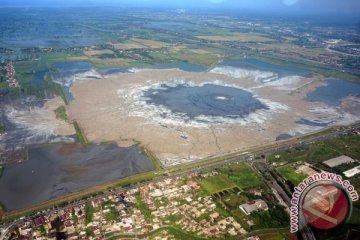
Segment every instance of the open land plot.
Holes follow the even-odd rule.
[[[269,42],[273,41],[272,39],[264,35],[257,33],[236,33],[238,34],[228,35],[208,36],[196,36],[200,39],[202,39],[212,41],[231,41],[250,42]]]
[[[182,49],[184,50],[176,51],[172,51],[170,54],[171,57],[178,60],[183,61],[189,62],[195,64],[201,65],[208,66],[220,60],[216,55],[210,52],[206,53],[200,53],[202,54],[186,49]]]
[[[305,48],[298,46],[294,44],[288,43],[268,43],[264,44],[264,46],[265,49],[273,50],[277,50],[282,51],[289,53],[294,53],[309,57],[314,57],[318,56],[322,54],[329,54],[329,52],[324,48]]]
[[[232,181],[228,179],[226,175],[221,174],[205,178],[200,181],[200,185],[208,192],[211,194],[213,194],[219,192],[236,187],[236,186]]]
[[[328,140],[319,142],[305,146],[291,149],[273,154],[268,159],[272,162],[292,162],[305,161],[311,163],[315,163],[323,161],[343,155],[346,155],[354,159],[360,159],[360,151],[359,147],[360,141],[360,135],[352,135],[350,136],[343,136]],[[280,155],[280,158],[276,158],[275,155]]]
[[[286,234],[277,232],[275,233],[266,233],[258,235],[259,236],[261,240],[280,240],[287,239],[287,238]]]
[[[223,198],[222,200],[225,205],[231,209],[239,209],[239,206],[242,204],[247,203],[249,199],[244,195],[240,194],[238,195],[232,194],[234,195],[229,195]]]
[[[223,167],[220,171],[226,175],[227,175],[230,180],[234,182],[237,186],[244,190],[252,188],[255,188],[260,186],[262,181],[260,177],[257,174],[248,164],[244,163],[240,163],[238,164],[231,164],[233,165]]]
[[[112,44],[115,49],[119,49],[124,50],[132,49],[151,48],[159,48],[168,47],[170,44],[164,42],[152,40],[142,39],[137,38],[133,38],[131,39],[125,43],[118,43]]]
[[[295,186],[297,185],[304,180],[307,176],[306,174],[301,173],[297,173],[295,169],[293,167],[289,166],[283,166],[276,169],[280,174],[282,176],[287,180],[288,180],[294,184]]]
[[[111,54],[115,53],[113,51],[109,49],[98,50],[90,49],[92,50],[88,50],[84,51],[84,54],[91,57],[92,56],[100,55],[105,54]]]

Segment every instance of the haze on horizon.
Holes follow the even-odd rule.
[[[360,13],[360,1],[356,0],[282,0],[198,0],[145,0],[0,0],[0,7],[59,7],[63,6],[67,7],[108,6],[130,7],[153,8],[159,7],[162,8],[185,8],[189,9],[193,8],[214,9],[226,9],[239,10],[244,9],[248,10],[272,12],[293,12],[319,14],[325,13],[354,14]]]

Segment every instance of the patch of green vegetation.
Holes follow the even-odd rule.
[[[144,148],[146,147],[140,146],[140,150],[147,156],[149,160],[151,160],[156,170],[158,170],[162,168],[162,167],[160,160],[156,157],[157,156],[150,151],[151,150]]]
[[[296,173],[294,168],[290,167],[292,166],[285,165],[287,166],[283,166],[276,169],[280,174],[282,176],[287,180],[288,180],[294,184],[294,186],[296,186],[301,182],[308,176],[302,173]]]
[[[46,236],[48,232],[48,226],[46,225],[41,225],[40,227],[40,231],[42,235],[42,236]]]
[[[69,50],[70,51],[58,52],[43,52],[39,53],[39,59],[40,60],[36,61],[37,66],[41,67],[42,66],[50,66],[54,64],[54,63],[66,61],[67,57],[70,56],[73,51]]]
[[[348,224],[359,225],[360,225],[360,217],[359,219],[360,213],[360,207],[359,202],[358,204],[354,204],[352,210],[351,215],[347,222]]]
[[[222,201],[229,209],[237,209],[240,207],[238,206],[245,203],[249,200],[245,195],[241,194],[238,194],[240,195],[232,194],[234,195],[230,195],[223,198]]]
[[[252,227],[254,230],[268,228],[287,227],[289,224],[290,219],[288,214],[283,207],[277,205],[277,206],[271,208],[271,206],[268,211],[260,211],[252,212],[250,215],[254,221],[256,225]]]
[[[138,193],[135,195],[136,199],[135,207],[140,210],[142,214],[143,214],[146,221],[150,221],[153,217],[151,214],[151,210],[149,209],[147,205],[141,198],[140,194]]]
[[[56,109],[54,111],[56,115],[56,118],[66,121],[68,120],[67,114],[66,111],[65,106],[61,106]]]
[[[119,214],[114,207],[111,207],[109,208],[110,212],[106,213],[105,212],[105,217],[108,222],[114,222],[118,220],[119,216]]]
[[[226,175],[220,174],[217,175],[205,178],[200,181],[200,185],[208,192],[211,194],[212,194],[236,187],[236,186],[233,182],[228,179]]]
[[[218,61],[218,58],[213,54],[200,54],[192,52],[188,50],[183,50],[172,54],[172,56],[173,58],[178,60],[188,62],[194,64],[206,66],[209,66]]]
[[[298,147],[284,151],[278,152],[272,155],[267,158],[272,162],[287,162],[291,163],[300,161],[304,161],[308,162],[312,164],[324,161],[342,155],[346,155],[354,159],[360,159],[360,148],[358,147],[360,144],[360,135],[349,135],[347,136],[343,136],[331,139],[300,147]],[[279,155],[281,156],[278,159],[274,156]]]
[[[72,219],[75,225],[76,224],[77,224],[78,221],[78,217],[77,216],[73,211],[72,215]]]
[[[357,162],[351,162],[353,163],[342,164],[338,166],[334,167],[333,168],[334,171],[339,174],[343,173],[345,171],[349,170],[358,166],[360,164]]]
[[[0,89],[10,88],[9,87],[9,86],[7,82],[0,82]]]
[[[85,230],[87,238],[88,237],[95,237],[95,235],[92,228],[91,227],[87,227]]]
[[[274,232],[272,233],[266,233],[258,235],[260,238],[260,240],[283,240],[288,238],[283,234],[278,232]]]
[[[50,86],[55,92],[59,97],[60,95],[66,105],[68,105],[68,101],[63,91],[63,89],[61,85],[52,81],[52,79],[51,72],[48,72],[44,77],[44,79]]]
[[[85,137],[82,132],[82,131],[80,127],[76,121],[73,121],[73,124],[77,135],[80,143],[85,144],[87,143],[87,141]]]
[[[240,163],[238,164],[234,164],[227,166],[221,168],[220,171],[228,176],[228,178],[232,181],[239,187],[244,190],[259,187],[261,184],[261,179],[256,173],[248,164],[244,163]]]
[[[175,225],[177,221],[178,221],[183,217],[179,214],[175,214],[177,215],[172,215],[168,216],[163,219],[163,223],[164,222],[168,224],[166,225]],[[167,223],[168,221],[170,223]]]
[[[85,207],[85,221],[86,225],[90,223],[91,221],[92,223],[94,212],[95,214],[95,208],[89,203],[87,203]]]
[[[206,238],[200,237],[197,235],[187,232],[185,232],[177,228],[173,227],[168,227],[167,229],[169,234],[174,236],[174,239],[189,239],[196,240],[209,239],[211,238]]]
[[[0,166],[0,179],[2,175],[3,174],[4,168],[3,166]]]
[[[5,132],[6,128],[5,130],[5,125],[1,124],[0,125],[0,134],[6,133]]]
[[[247,222],[247,221],[249,218],[241,209],[237,208],[238,209],[231,210],[230,213],[233,218],[247,231],[250,231],[250,227]]]

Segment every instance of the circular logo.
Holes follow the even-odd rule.
[[[345,220],[349,213],[350,207],[350,203],[348,197],[342,189],[330,183],[319,183],[312,187],[307,191],[302,199],[301,205],[302,211],[305,221],[314,227],[318,229],[322,229],[324,230],[333,228],[339,225]]]

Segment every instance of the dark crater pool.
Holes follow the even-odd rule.
[[[159,88],[153,88],[145,91],[144,96],[146,99],[146,103],[165,107],[171,111],[172,113],[183,114],[191,119],[201,116],[237,118],[242,118],[260,109],[268,109],[268,107],[256,98],[252,93],[238,88],[211,84],[205,84],[201,86],[193,86],[182,84],[175,86],[169,86],[164,84]],[[161,116],[166,117],[166,114]]]

